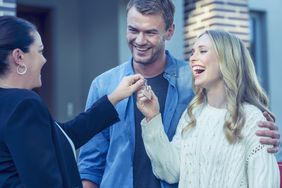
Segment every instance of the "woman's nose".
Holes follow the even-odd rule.
[[[191,62],[195,60],[196,60],[196,52],[194,51],[192,52],[191,53],[189,60]]]

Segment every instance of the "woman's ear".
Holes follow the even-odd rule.
[[[12,59],[13,59],[15,63],[19,65],[20,63],[21,65],[23,60],[24,54],[24,53],[21,49],[17,48],[13,50],[12,53]]]

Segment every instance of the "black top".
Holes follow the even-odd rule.
[[[54,122],[46,106],[38,95],[32,91],[21,89],[6,89],[0,88],[0,182],[0,188],[10,187],[43,188],[78,188],[82,187],[80,178],[72,149],[67,139],[60,129]],[[118,121],[118,114],[105,95],[99,100],[87,111],[78,115],[75,119],[59,125],[72,140],[77,149],[84,144],[97,133],[112,124]],[[92,125],[95,121],[95,126]]]
[[[137,109],[136,102],[135,103],[135,108],[134,106],[135,114],[135,147],[133,165],[133,187],[136,188],[160,188],[160,180],[155,177],[152,170],[151,162],[145,150],[144,143],[143,143],[141,127],[140,123],[141,121],[144,117],[142,113]],[[167,92],[168,86],[168,82],[163,76],[163,74],[161,74],[157,76],[152,78],[147,79],[148,83],[158,98],[160,106],[160,111],[163,115],[164,110]],[[135,99],[136,101],[136,97],[135,95]]]

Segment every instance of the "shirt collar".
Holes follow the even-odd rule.
[[[171,76],[178,77],[177,66],[176,59],[172,57],[168,50],[165,51],[165,52],[167,60],[167,64],[165,69],[164,72],[164,73],[169,75]],[[131,57],[128,61],[128,62],[125,69],[125,74],[126,76],[134,74],[133,63],[133,58]]]
[[[177,65],[178,66],[176,61],[178,61],[174,58],[173,58],[169,52],[169,51],[166,50],[165,53],[166,53],[167,63],[164,73],[165,71],[165,74],[167,74],[171,76],[178,77],[178,69]]]

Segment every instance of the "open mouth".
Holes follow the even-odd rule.
[[[134,48],[139,52],[143,52],[143,53],[149,50],[150,48],[147,46],[143,46],[133,45]]]
[[[205,71],[205,68],[201,66],[197,65],[195,66],[193,66],[192,69],[194,73],[195,77],[197,75],[199,75]]]

